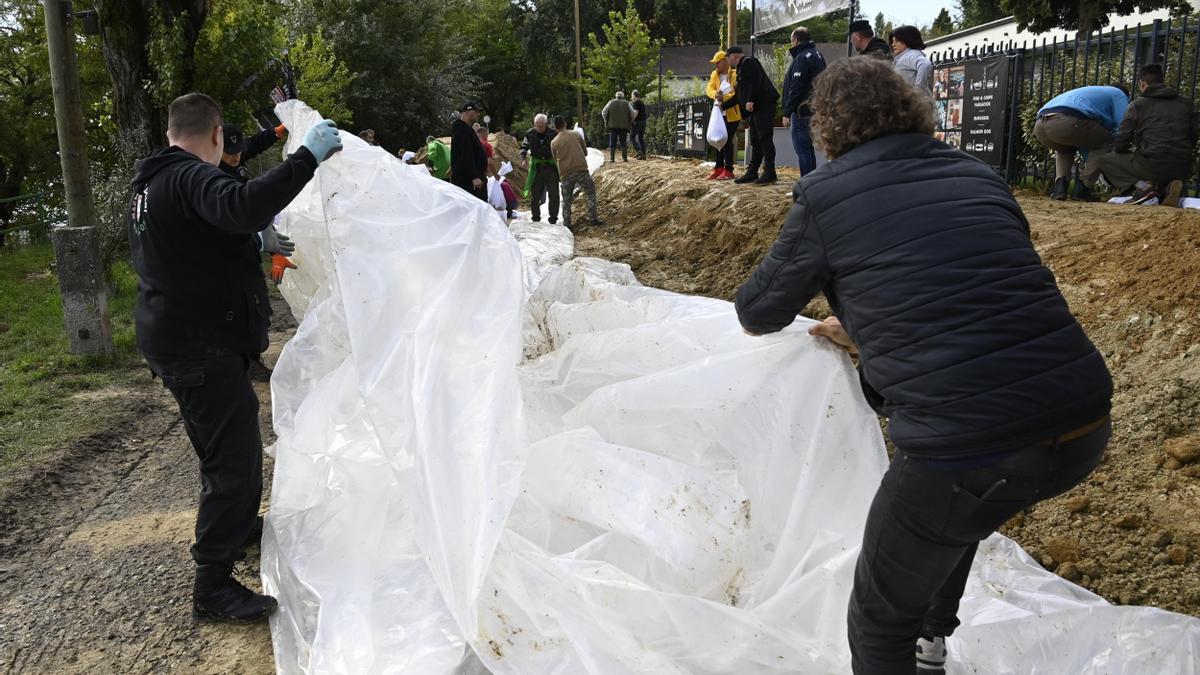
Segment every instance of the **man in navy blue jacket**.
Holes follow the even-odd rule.
[[[792,31],[790,53],[793,58],[784,81],[783,106],[783,124],[791,127],[791,140],[798,159],[801,175],[807,175],[816,168],[816,158],[810,130],[812,112],[809,103],[814,79],[826,69],[826,61],[811,38],[808,28],[798,27]]]
[[[1102,357],[1080,327],[1030,241],[1028,222],[1004,181],[989,166],[932,138],[933,121],[926,95],[913,88],[880,59],[855,59],[832,66],[817,80],[812,101],[814,133],[830,161],[796,183],[793,207],[768,255],[737,293],[736,308],[742,327],[753,336],[786,328],[817,293],[825,294],[835,316],[809,330],[858,355],[865,398],[888,422],[896,454],[871,505],[856,570],[849,612],[849,635],[854,673],[914,673],[939,673],[945,660],[945,639],[958,626],[958,606],[978,543],[1027,506],[1070,490],[1100,463],[1110,433],[1111,379]]]

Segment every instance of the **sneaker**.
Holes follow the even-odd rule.
[[[717,180],[723,180],[721,181],[730,180],[735,180],[735,175],[731,170],[727,169],[722,169],[722,173],[717,178]]]
[[[1167,185],[1164,195],[1161,200],[1162,205],[1174,208],[1178,208],[1180,199],[1184,188],[1182,180],[1172,180]]]
[[[1065,201],[1068,197],[1067,184],[1068,182],[1066,177],[1055,178],[1052,190],[1050,194],[1051,199],[1059,201]]]
[[[603,227],[606,223],[602,220],[598,218],[589,221],[589,225],[593,227]]]
[[[774,183],[778,180],[775,170],[772,168],[768,168],[763,172],[761,176],[754,181],[754,184],[759,185],[766,185]]]
[[[721,178],[725,171],[725,169],[721,167],[717,167],[707,176],[706,180],[716,180]]]
[[[752,183],[758,180],[759,176],[757,170],[749,170],[739,178],[737,178],[733,181],[737,184],[743,184]]]
[[[947,651],[944,637],[935,637],[931,639],[919,637],[916,644],[916,675],[945,675],[945,665],[947,658]]]
[[[1071,200],[1076,201],[1093,202],[1098,201],[1098,198],[1093,194],[1089,188],[1080,181],[1076,181],[1074,189],[1070,197]]]
[[[1126,203],[1132,205],[1152,205],[1150,202],[1157,204],[1159,195],[1153,188],[1142,191],[1140,195],[1135,194],[1133,199]]]
[[[231,565],[197,565],[193,597],[192,618],[198,621],[237,624],[252,624],[268,618],[279,606],[275,598],[252,591],[233,578]]]

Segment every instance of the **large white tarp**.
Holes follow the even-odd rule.
[[[345,151],[328,161],[281,218],[280,229],[296,239],[299,269],[289,271],[281,290],[302,322],[272,377],[276,466],[262,562],[264,585],[282,604],[271,624],[278,672],[539,675],[846,673],[849,669],[844,616],[863,520],[887,461],[876,417],[862,400],[853,366],[841,352],[805,335],[806,319],[777,335],[755,339],[743,336],[730,303],[642,287],[626,265],[573,256],[572,235],[563,227],[520,221],[510,231],[489,205],[344,133]],[[950,642],[952,673],[1197,673],[1200,621],[1155,609],[1116,607],[1038,567],[1013,542],[996,535],[981,547],[961,611],[964,625]],[[291,131],[289,152],[319,116],[297,101],[277,109]]]

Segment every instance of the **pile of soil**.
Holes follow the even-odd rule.
[[[1051,201],[1034,193],[1022,193],[1016,196],[1030,221],[1035,245],[1057,277],[1070,306],[1107,360],[1115,381],[1113,439],[1106,459],[1093,476],[1071,492],[1041,504],[1010,522],[1004,530],[1048,568],[1116,603],[1152,605],[1200,617],[1200,304],[1200,211]],[[705,181],[708,169],[696,162],[651,161],[603,166],[596,179],[604,228],[587,228],[577,234],[577,253],[629,263],[643,283],[679,292],[729,299],[770,248],[789,208],[792,174],[775,186],[757,187]],[[816,300],[804,313],[820,319],[829,309]]]

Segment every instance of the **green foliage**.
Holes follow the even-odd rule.
[[[185,11],[182,17],[169,17],[163,11],[152,10],[147,17],[150,35],[146,48],[148,59],[154,72],[154,78],[145,84],[154,104],[160,107],[166,107],[171,101],[182,93],[187,84],[184,77],[184,55],[189,49],[186,43],[185,22],[189,16]]]
[[[315,32],[302,36],[292,45],[288,57],[298,73],[297,85],[301,98],[314,109],[345,127],[349,127],[353,120],[353,114],[345,100],[345,91],[355,78],[346,65],[337,58],[330,43],[325,39],[324,32],[319,26]]]
[[[930,38],[934,38],[952,34],[956,29],[955,24],[949,12],[946,8],[942,8],[937,16],[934,20],[928,33],[925,37]]]
[[[723,9],[725,4],[722,0],[634,0],[626,5],[638,11],[639,15],[645,17],[651,37],[663,40],[669,44],[711,43],[717,41],[721,30],[719,17],[724,17]]]
[[[1004,6],[1004,0],[957,0],[957,7],[960,18],[959,23],[959,29],[963,30],[1004,18],[1010,15],[1008,10]]]
[[[213,0],[195,46],[196,72],[195,88],[212,96],[222,104],[224,114],[227,119],[244,123],[249,121],[254,110],[264,104],[272,83],[264,81],[245,91],[241,85],[265,67],[271,59],[280,55],[283,50],[283,35],[276,18],[282,7],[274,0]]]
[[[602,37],[590,32],[587,37],[588,44],[584,49],[584,89],[596,115],[618,89],[627,93],[633,90],[648,91],[657,80],[658,53],[664,41],[652,38],[646,25],[641,19],[636,9],[630,7],[624,13],[610,12],[609,23],[602,28]]]
[[[1016,19],[1019,29],[1041,32],[1056,28],[1070,29],[1089,32],[1109,24],[1109,15],[1126,15],[1138,11],[1144,12],[1160,9],[1169,9],[1176,13],[1191,13],[1191,6],[1184,0],[1002,0],[1003,7]]]
[[[657,154],[671,154],[674,145],[675,131],[675,120],[669,110],[666,114],[650,115],[647,121],[646,138],[649,152]]]

